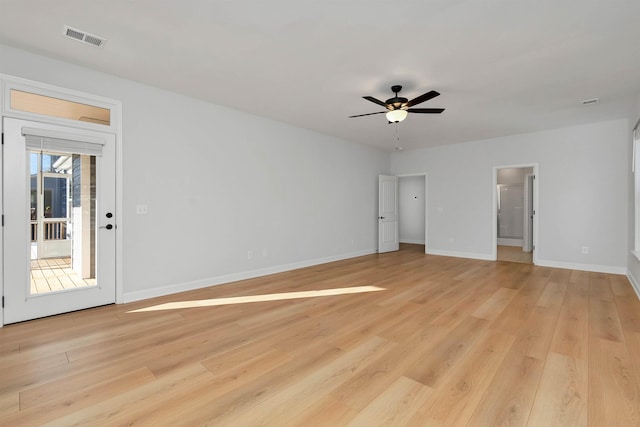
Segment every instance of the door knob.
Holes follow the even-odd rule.
[[[114,215],[110,212],[109,212],[107,213],[106,214],[106,218],[112,218],[113,216]]]
[[[379,219],[385,219],[385,217],[381,216],[379,216]]]
[[[101,226],[98,228],[106,228],[108,230],[114,229],[112,228],[115,227],[111,224],[107,224],[106,226]]]

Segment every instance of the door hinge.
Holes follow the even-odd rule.
[[[6,297],[2,296],[2,308],[4,308],[5,304],[5,298]]]
[[[1,226],[4,227],[4,213],[1,218]]]
[[[2,133],[1,136],[1,144],[4,145],[4,133]]]

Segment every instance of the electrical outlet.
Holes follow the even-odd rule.
[[[253,258],[253,254],[254,255],[252,250],[249,250],[247,253],[247,259],[249,259],[249,260]]]
[[[144,204],[137,204],[136,207],[136,214],[141,215],[146,215],[148,212],[148,205]]]
[[[263,248],[262,253],[263,257],[268,257],[268,250],[265,248]]]
[[[581,250],[582,254],[588,254],[589,252],[589,247],[587,246],[582,246]]]

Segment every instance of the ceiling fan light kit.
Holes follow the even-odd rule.
[[[398,109],[396,110],[392,110],[387,112],[386,115],[387,120],[391,123],[398,123],[402,121],[407,117],[408,113],[406,110],[402,109]]]

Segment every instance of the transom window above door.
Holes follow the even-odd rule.
[[[10,105],[11,109],[30,113],[41,114],[46,116],[57,117],[108,126],[111,124],[111,113],[110,109],[48,96],[32,93],[15,89],[11,89],[10,94]]]

